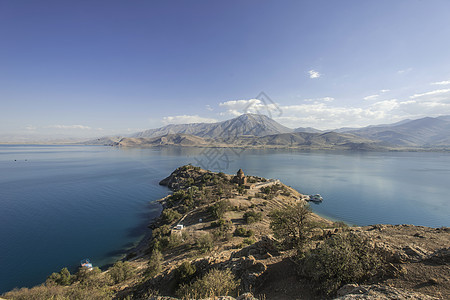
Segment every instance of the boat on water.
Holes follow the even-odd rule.
[[[323,197],[319,194],[314,194],[316,195],[309,195],[309,199],[308,201],[314,202],[318,203],[323,201]]]
[[[86,268],[89,270],[92,270],[93,268],[92,264],[89,259],[83,259],[82,261],[81,259],[80,265],[81,263],[81,267]]]

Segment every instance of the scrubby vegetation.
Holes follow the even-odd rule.
[[[308,217],[311,212],[310,207],[299,202],[298,204],[280,209],[276,209],[269,214],[270,221],[270,227],[273,231],[275,236],[281,240],[285,248],[295,248],[301,251],[307,239],[308,232],[311,228],[311,224],[309,221]]]
[[[244,237],[249,237],[253,236],[254,233],[253,232],[251,229],[247,229],[243,227],[237,227],[235,231],[234,230],[234,234],[235,236]]]
[[[201,278],[191,283],[187,284],[182,284],[178,290],[177,295],[183,299],[199,299],[210,298],[215,299],[215,297],[222,296],[233,295],[239,285],[239,280],[236,280],[232,272],[228,269],[222,270],[212,269],[206,275]]]
[[[248,211],[244,213],[243,217],[244,221],[246,224],[250,224],[261,221],[262,219],[262,213],[260,212]]]
[[[333,294],[343,285],[347,283],[362,283],[368,280],[386,275],[387,269],[387,263],[378,250],[368,241],[354,234],[347,233],[340,235],[336,235],[324,241],[320,246],[305,253],[299,260],[299,271],[301,275],[310,278],[313,282],[318,290],[327,294]]]
[[[115,284],[120,283],[124,281],[133,277],[135,273],[134,269],[129,262],[126,262],[118,261],[109,269],[109,273],[108,273],[112,280]]]

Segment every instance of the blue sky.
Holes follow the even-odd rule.
[[[254,98],[263,90],[273,101],[268,109],[277,107],[272,117],[288,127],[313,127],[324,129],[396,122],[402,119],[450,114],[450,1],[418,1],[414,0],[378,1],[157,1],[29,1],[1,0],[0,5],[0,140],[21,136],[59,136],[90,137],[124,133],[159,127],[169,123],[206,122],[225,120],[240,114],[250,105],[249,111],[262,111],[264,103]]]

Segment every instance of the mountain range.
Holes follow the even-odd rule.
[[[265,115],[251,114],[244,114],[238,117],[225,121],[214,123],[172,124],[159,128],[139,132],[127,137],[107,137],[86,142],[90,144],[101,144],[130,147],[148,147],[169,145],[186,146],[242,147],[285,147],[319,149],[364,149],[368,150],[404,148],[450,148],[450,116],[443,116],[434,118],[428,117],[415,120],[404,120],[397,123],[356,128],[342,128],[330,131],[323,131],[309,127],[304,127],[293,129],[283,126]]]

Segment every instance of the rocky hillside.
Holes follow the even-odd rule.
[[[163,210],[160,217],[152,222],[151,239],[144,239],[140,246],[129,253],[125,262],[119,262],[106,271],[80,269],[77,274],[71,274],[66,270],[51,275],[45,284],[34,288],[14,291],[1,295],[6,299],[40,299],[69,297],[84,299],[215,299],[219,296],[233,296],[241,299],[450,299],[450,228],[432,228],[408,225],[377,225],[361,227],[349,227],[341,222],[331,222],[308,211],[306,196],[276,180],[271,180],[252,175],[232,175],[217,173],[188,165],[177,169],[159,183],[169,187],[174,193],[160,200]]]
[[[450,145],[450,116],[443,116],[435,118],[428,117],[415,120],[407,120],[397,123],[388,125],[376,126],[371,126],[360,129],[346,131],[348,132],[363,137],[374,140],[381,141],[393,146],[422,147],[441,147]]]
[[[236,137],[248,135],[257,136],[263,136],[273,134],[292,132],[293,130],[286,127],[278,123],[265,115],[251,114],[244,114],[236,118],[221,122],[213,123],[178,124],[174,124],[155,129],[148,130],[134,134],[132,137],[141,138],[149,138],[167,135],[170,134],[187,134],[209,138],[221,138]]]
[[[323,133],[310,133],[289,133],[269,135],[261,137],[247,136],[208,139],[186,134],[171,134],[154,138],[124,138],[117,142],[111,143],[112,146],[127,147],[146,147],[169,146],[206,147],[222,147],[226,148],[230,147],[261,148],[286,148],[309,149],[371,150],[386,149],[386,147],[368,139],[349,134],[331,132]]]

